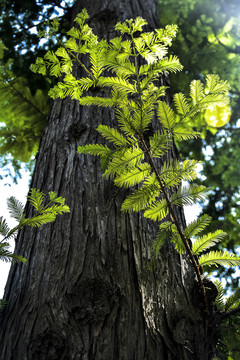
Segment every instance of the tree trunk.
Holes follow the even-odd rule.
[[[211,359],[211,335],[202,314],[202,306],[194,298],[195,277],[188,259],[177,254],[171,244],[166,244],[160,252],[158,264],[154,270],[148,270],[152,242],[156,234],[156,226],[139,215],[127,215],[119,211],[126,192],[117,188],[110,182],[102,179],[99,161],[93,157],[77,154],[77,146],[98,141],[98,135],[95,129],[102,119],[108,124],[113,121],[113,111],[94,107],[81,107],[78,103],[67,99],[54,102],[40,146],[31,186],[44,192],[53,191],[64,197],[71,210],[70,214],[58,217],[55,223],[38,228],[23,228],[18,238],[15,251],[28,259],[28,263],[12,265],[6,288],[5,295],[8,305],[1,315],[1,338],[0,342],[1,360],[59,360],[63,359],[122,360],[206,360]],[[78,0],[73,8],[73,18],[86,6],[91,17],[90,24],[101,37],[110,37],[116,22],[139,16],[146,18],[151,29],[159,27],[157,3],[153,0],[111,1],[88,0],[87,4]],[[27,203],[26,212],[29,217],[31,210]],[[184,225],[183,214],[179,212],[179,216]]]

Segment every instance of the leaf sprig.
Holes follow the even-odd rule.
[[[57,216],[70,211],[69,207],[65,203],[65,199],[62,197],[58,197],[55,192],[49,192],[49,201],[45,204],[45,197],[43,193],[36,189],[31,189],[29,193],[28,199],[30,203],[34,209],[36,214],[30,218],[26,218],[24,212],[24,207],[22,203],[13,196],[7,199],[7,204],[10,215],[19,223],[13,228],[11,230],[6,221],[3,217],[0,217],[0,234],[3,238],[0,241],[0,260],[13,263],[20,262],[26,263],[27,259],[21,255],[13,253],[9,250],[10,246],[9,240],[16,237],[21,229],[26,226],[39,227],[55,220]],[[4,299],[0,299],[0,311],[6,307],[7,303]]]
[[[210,218],[206,215],[193,222],[183,230],[176,214],[176,208],[202,201],[206,195],[207,189],[194,183],[184,187],[180,186],[183,179],[192,182],[197,177],[196,170],[197,162],[188,160],[181,162],[177,160],[168,161],[174,139],[180,141],[194,138],[200,135],[188,127],[188,121],[199,112],[218,105],[223,105],[229,102],[228,92],[230,87],[227,82],[219,79],[218,75],[207,75],[205,83],[195,80],[190,84],[189,96],[177,92],[173,98],[173,107],[163,100],[166,90],[166,86],[158,86],[160,77],[164,74],[182,70],[182,66],[175,55],[167,56],[168,49],[178,29],[174,24],[151,32],[143,32],[143,26],[148,23],[140,17],[117,23],[115,29],[121,35],[109,41],[99,41],[85,22],[88,16],[85,9],[76,19],[81,30],[73,28],[68,33],[70,37],[65,44],[65,50],[57,50],[54,54],[50,53],[40,60],[32,67],[34,71],[43,72],[37,64],[49,69],[51,74],[67,75],[49,93],[53,98],[70,96],[79,101],[81,105],[94,105],[113,108],[118,124],[115,128],[102,124],[96,129],[110,145],[92,144],[83,145],[78,148],[78,153],[96,155],[101,157],[105,165],[104,176],[112,178],[117,186],[132,188],[132,193],[126,197],[122,205],[122,210],[128,212],[136,212],[144,210],[144,216],[154,221],[160,222],[158,235],[153,247],[154,260],[156,260],[159,251],[165,240],[170,238],[178,252],[187,254],[191,261],[202,290],[206,307],[208,310],[208,302],[205,288],[201,277],[200,266],[217,265],[227,265],[234,266],[240,264],[240,258],[226,252],[206,252],[211,247],[221,240],[226,234],[219,230],[214,233],[197,237],[192,248],[190,239],[195,237],[210,223]],[[77,80],[71,73],[70,58],[76,59],[88,76]],[[103,89],[104,96],[89,96],[89,90],[98,87]],[[153,130],[152,121],[156,113],[159,127]],[[159,169],[158,162],[159,157],[163,164]],[[89,67],[85,67],[85,63],[91,63]],[[151,128],[153,133],[148,135]],[[84,57],[89,58],[85,62]]]
[[[55,220],[57,216],[70,211],[68,206],[65,203],[65,199],[57,196],[56,192],[49,192],[49,200],[46,205],[44,205],[45,197],[43,193],[36,189],[31,189],[28,197],[29,201],[35,210],[36,214],[30,218],[26,218],[24,212],[24,208],[21,202],[12,196],[7,200],[7,204],[10,215],[19,223],[13,228],[11,230],[6,221],[3,217],[0,217],[0,234],[3,238],[0,242],[0,260],[6,261],[17,262],[26,262],[27,260],[23,257],[9,251],[10,244],[7,240],[13,237],[15,238],[20,230],[25,226],[39,227]]]

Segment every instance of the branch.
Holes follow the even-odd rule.
[[[209,309],[206,291],[203,281],[201,277],[200,267],[197,263],[188,241],[185,236],[183,232],[179,223],[171,202],[169,198],[164,185],[160,177],[152,157],[150,152],[143,138],[140,135],[140,141],[143,146],[146,153],[149,159],[150,165],[155,174],[159,184],[162,192],[166,200],[170,215],[172,221],[175,225],[183,243],[187,253],[193,266],[195,272],[199,283],[201,288],[207,313],[209,314]]]
[[[225,312],[221,313],[219,316],[219,322],[221,322],[226,319],[233,315],[234,315],[240,312],[240,306],[232,310]]]
[[[222,43],[221,41],[215,33],[215,36],[219,44],[225,48],[229,53],[240,54],[240,46],[236,46],[235,48],[231,48]]]
[[[17,16],[15,20],[20,28],[20,32],[19,30],[17,31],[24,34],[28,34],[28,31],[34,28],[39,26],[40,25],[44,25],[44,24],[48,19],[49,21],[49,17],[43,13],[40,13],[39,16],[40,17],[41,15],[42,19],[43,20],[38,20],[38,23],[36,24],[32,24],[27,27],[25,27],[24,23],[22,23],[20,19]],[[67,7],[65,8],[61,6],[57,6],[62,9],[67,11],[71,8]],[[65,12],[63,15],[59,15],[58,17],[59,19],[63,19],[66,14]]]
[[[45,114],[35,105],[29,100],[18,90],[12,85],[10,81],[6,80],[7,84],[15,91],[20,98],[27,103],[32,107],[39,113],[44,117],[46,117],[46,114]]]

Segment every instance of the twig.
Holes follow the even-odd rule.
[[[174,210],[171,202],[169,198],[164,185],[160,177],[158,172],[151,155],[145,142],[143,138],[141,137],[140,136],[140,141],[144,148],[148,156],[151,167],[155,174],[159,184],[162,192],[166,200],[170,215],[172,221],[176,226],[178,232],[185,247],[187,253],[190,259],[195,271],[199,283],[203,294],[204,302],[208,315],[209,313],[209,309],[206,291],[206,289],[202,280],[201,275],[200,268],[196,261],[188,242],[188,241],[183,233]]]
[[[218,317],[219,321],[217,322],[221,322],[226,319],[233,315],[234,315],[239,312],[240,312],[240,306],[232,310],[225,312],[221,313]]]

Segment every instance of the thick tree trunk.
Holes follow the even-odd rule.
[[[148,270],[151,245],[156,233],[155,225],[136,215],[131,216],[121,213],[120,208],[125,192],[116,188],[109,182],[102,179],[98,160],[90,156],[77,155],[77,146],[99,140],[95,128],[104,118],[107,125],[113,120],[113,112],[92,107],[83,109],[77,102],[67,99],[55,101],[41,142],[31,186],[45,192],[54,191],[65,198],[72,212],[58,218],[54,224],[46,225],[39,229],[27,228],[22,231],[17,241],[16,252],[26,257],[29,262],[12,266],[5,293],[8,305],[1,316],[0,360],[50,360],[73,359],[113,360],[117,359],[136,360],[204,360],[211,359],[211,343],[207,325],[202,316],[202,307],[194,299],[195,278],[188,259],[180,257],[168,243],[161,250],[157,267],[152,271]],[[77,1],[73,10],[73,18],[85,5],[91,16],[91,26],[102,36],[108,36],[117,21],[138,16],[146,17],[151,28],[159,27],[157,3],[153,0],[111,1],[88,0],[87,5],[82,1]]]

